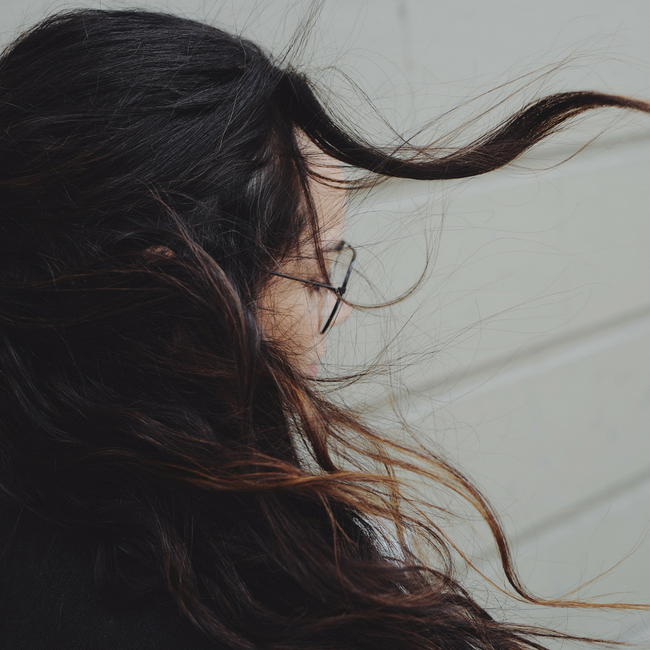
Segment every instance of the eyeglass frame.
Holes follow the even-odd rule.
[[[337,314],[346,291],[348,282],[350,278],[357,255],[355,249],[349,244],[343,241],[340,248],[336,253],[341,253],[345,248],[349,248],[352,252],[352,257],[345,275],[343,282],[339,288],[328,284],[310,280],[303,279],[293,276],[276,272],[268,271],[269,274],[303,283],[324,288],[332,292],[336,295],[337,299],[325,324],[320,331],[320,334],[323,335],[327,332]]]

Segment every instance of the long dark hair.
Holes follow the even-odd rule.
[[[232,648],[540,648],[538,638],[556,633],[497,622],[457,583],[449,543],[434,518],[419,514],[396,475],[409,472],[461,495],[476,507],[492,529],[508,579],[520,598],[535,602],[516,576],[498,519],[478,489],[440,457],[393,443],[325,396],[318,383],[301,377],[280,346],[263,338],[256,317],[256,303],[274,262],[294,250],[305,233],[317,235],[318,223],[308,189],[315,176],[300,146],[301,133],[327,154],[378,182],[383,178],[448,179],[479,175],[506,165],[572,117],[594,108],[612,106],[648,111],[647,103],[593,92],[562,93],[536,101],[475,142],[450,152],[404,145],[382,149],[348,132],[322,105],[307,78],[290,66],[275,63],[255,44],[206,25],[157,12],[79,10],[50,17],[11,43],[0,60],[0,487],[6,498],[81,536],[94,548],[96,584],[103,598],[126,602],[160,590],[169,594],[185,617],[207,636]],[[438,554],[427,565],[403,539],[418,536]],[[392,522],[399,552],[382,543],[381,520]]]

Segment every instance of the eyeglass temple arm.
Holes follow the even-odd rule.
[[[289,279],[303,283],[321,287],[331,290],[338,293],[338,288],[327,284],[295,277],[277,272],[267,271],[268,274]]]
[[[344,245],[352,250],[352,260],[351,260],[342,285],[339,287],[327,284],[295,277],[277,272],[268,271],[268,274],[289,279],[314,286],[322,287],[330,290],[341,296],[344,294],[357,256],[356,250],[348,244]]]

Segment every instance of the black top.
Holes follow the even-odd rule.
[[[0,650],[216,650],[216,646],[181,617],[170,596],[162,594],[123,608],[109,606],[99,598],[94,584],[92,555],[88,553],[66,533],[24,508],[1,505],[0,510]]]

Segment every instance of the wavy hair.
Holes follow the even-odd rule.
[[[293,252],[305,234],[317,235],[318,224],[309,189],[316,176],[299,144],[301,133],[329,156],[363,173],[366,185],[390,177],[433,180],[471,177],[505,166],[571,118],[590,109],[609,106],[650,111],[645,102],[593,92],[566,92],[537,100],[476,141],[456,149],[376,146],[351,133],[323,106],[308,78],[291,66],[277,63],[252,42],[197,22],[154,12],[80,10],[53,15],[19,37],[0,56],[0,487],[5,499],[21,504],[58,526],[81,533],[94,550],[97,588],[105,599],[129,603],[155,592],[168,592],[184,617],[216,643],[235,649],[508,649],[541,648],[544,637],[564,634],[494,620],[456,580],[451,545],[433,516],[425,516],[397,478],[405,472],[462,496],[477,508],[492,530],[507,578],[520,598],[539,604],[517,578],[504,534],[492,507],[468,479],[437,455],[397,444],[327,397],[317,384],[296,372],[282,348],[263,337],[256,316],[256,300],[269,278],[271,264]],[[429,562],[417,557],[404,537],[417,535],[435,551]],[[375,521],[390,521],[397,532],[390,551]]]

